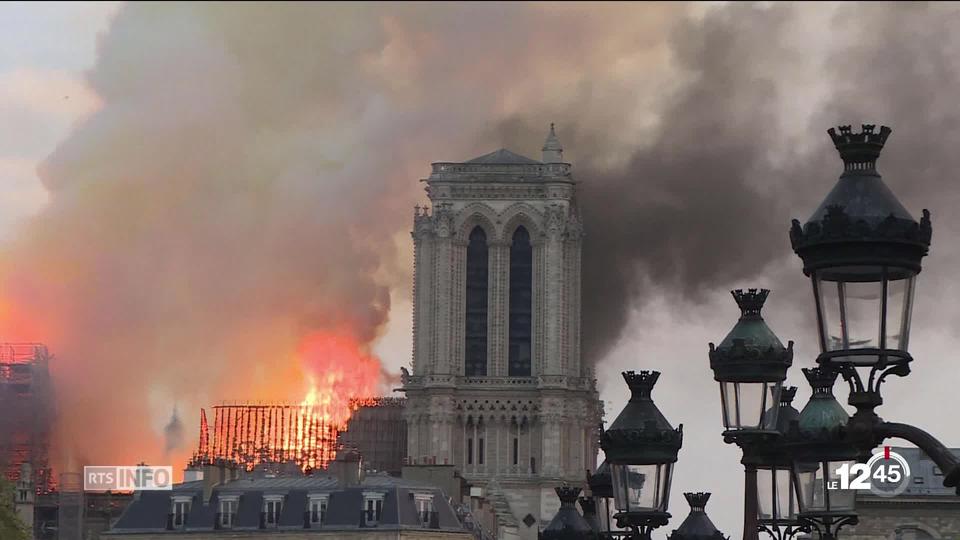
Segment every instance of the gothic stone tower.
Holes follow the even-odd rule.
[[[601,411],[592,368],[580,356],[580,277],[582,229],[575,198],[576,184],[552,125],[540,162],[503,149],[460,163],[434,162],[426,188],[433,210],[416,208],[413,234],[415,252],[413,373],[404,375],[409,461],[417,463],[452,464],[471,485],[481,488],[482,497],[496,510],[499,538],[536,538],[538,529],[550,521],[560,504],[553,488],[563,483],[583,485],[586,471],[594,469]]]

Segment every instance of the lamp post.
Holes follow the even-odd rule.
[[[758,527],[776,540],[786,540],[801,532],[808,532],[809,528],[801,524],[798,514],[799,511],[792,471],[792,458],[785,442],[785,437],[792,423],[799,420],[800,413],[791,405],[796,393],[797,387],[781,388],[776,425],[781,437],[768,446],[758,449],[757,461]],[[772,414],[773,406],[769,410]]]
[[[847,427],[850,417],[833,395],[833,388],[838,373],[828,366],[802,370],[813,391],[812,396],[801,412],[797,421],[793,422],[787,435],[789,452],[793,460],[792,475],[799,505],[799,518],[801,523],[818,531],[821,540],[834,539],[842,526],[857,524],[857,516],[854,506],[856,492],[839,483],[839,474],[843,466],[849,467],[857,461],[857,449],[847,440]]]
[[[619,527],[628,528],[634,540],[649,540],[652,529],[667,524],[670,515],[667,511],[673,467],[682,444],[682,424],[675,430],[655,405],[650,395],[660,373],[655,371],[628,372],[622,374],[631,392],[631,398],[618,416],[601,437],[601,446],[610,465],[614,500],[618,513],[614,516]]]
[[[781,435],[777,428],[777,420],[782,383],[792,362],[793,352],[792,340],[786,348],[762,319],[761,310],[770,291],[766,289],[732,290],[733,296],[741,311],[741,316],[733,328],[718,346],[710,343],[709,357],[715,380],[720,383],[725,442],[737,444],[742,450],[745,473],[745,492],[743,540],[757,540],[759,531],[758,467],[765,463],[764,457],[771,445],[778,444]]]
[[[597,521],[598,532],[604,535],[609,535],[612,529],[611,524],[611,507],[613,496],[612,480],[610,470],[610,465],[605,459],[593,474],[589,474],[587,479],[590,490],[595,506]]]
[[[816,360],[824,369],[838,371],[849,385],[848,403],[857,409],[846,427],[845,441],[857,450],[858,460],[864,460],[888,437],[902,438],[919,446],[944,473],[943,486],[956,488],[960,496],[960,461],[942,443],[926,432],[914,426],[883,421],[874,410],[882,404],[881,387],[889,375],[908,376],[912,359],[908,349],[916,277],[921,272],[921,260],[928,252],[932,231],[930,213],[925,209],[919,222],[910,215],[883,182],[876,168],[876,161],[891,132],[891,128],[864,124],[860,133],[853,133],[849,125],[828,131],[844,164],[844,170],[835,186],[805,224],[793,219],[790,236],[793,249],[802,260],[804,273],[811,279],[815,303],[821,353]]]

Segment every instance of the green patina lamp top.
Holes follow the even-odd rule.
[[[771,347],[778,349],[785,349],[782,343],[765,322],[760,313],[764,303],[770,291],[766,289],[749,289],[745,291],[740,289],[731,292],[741,310],[741,317],[717,348],[731,348],[734,344],[734,340],[741,339],[746,347],[755,348],[759,350],[765,350]]]
[[[738,289],[731,292],[741,311],[740,318],[719,345],[710,344],[709,357],[715,380],[722,382],[776,382],[785,380],[787,371],[792,364],[792,340],[786,347],[768,326],[761,315],[761,310],[770,292],[768,289]]]
[[[800,413],[798,421],[801,433],[815,434],[824,431],[832,431],[839,427],[846,426],[850,418],[847,412],[836,399],[833,394],[832,389],[837,376],[836,370],[818,368],[802,369],[813,390],[813,395]]]

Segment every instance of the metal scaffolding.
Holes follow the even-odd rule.
[[[30,480],[40,493],[50,491],[55,485],[49,466],[48,452],[52,421],[53,399],[49,378],[49,362],[51,357],[45,345],[38,343],[0,343],[0,408],[3,412],[0,416],[0,464],[7,479],[14,482],[19,479],[22,464],[29,463],[33,476]]]
[[[197,465],[223,460],[233,462],[250,470],[260,463],[277,463],[294,462],[303,470],[323,469],[336,455],[338,434],[344,427],[330,422],[317,406],[275,403],[271,404],[246,404],[214,405],[214,419],[212,428],[208,425],[205,411],[201,409],[201,423],[200,444],[190,464]]]

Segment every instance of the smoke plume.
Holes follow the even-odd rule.
[[[431,160],[464,159],[487,150],[482,131],[551,91],[559,101],[575,93],[580,77],[567,63],[609,70],[603,59],[610,51],[629,50],[631,64],[662,54],[658,39],[631,34],[638,27],[654,32],[681,13],[658,6],[623,21],[615,8],[564,7],[554,12],[535,5],[365,5],[147,4],[124,6],[99,42],[98,59],[86,79],[103,106],[79,124],[39,169],[51,201],[6,247],[2,271],[4,301],[11,306],[2,323],[5,336],[47,341],[58,355],[54,376],[62,406],[60,449],[74,456],[111,462],[155,461],[169,404],[176,401],[189,411],[222,399],[303,399],[317,362],[299,357],[304,339],[320,334],[323,342],[358,343],[357,358],[369,358],[369,346],[382,331],[390,306],[390,291],[410,288],[409,240],[396,241],[409,229],[412,204],[423,200],[417,180]],[[583,32],[606,43],[599,48],[581,47],[567,36]]]

